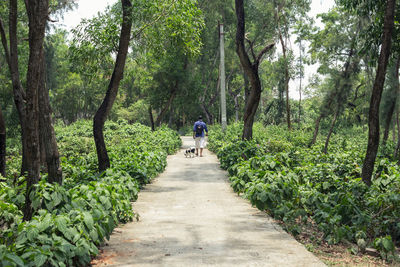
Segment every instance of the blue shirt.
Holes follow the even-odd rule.
[[[208,134],[208,130],[206,124],[207,123],[202,122],[204,121],[198,120],[200,121],[196,121],[194,125],[193,130],[195,133],[195,137],[204,137],[204,132],[205,130]],[[202,125],[203,126],[203,130],[201,134],[197,134],[196,131],[196,129],[198,125]]]

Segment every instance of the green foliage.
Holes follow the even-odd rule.
[[[240,125],[233,125],[223,134],[216,126],[209,134],[209,148],[216,152],[221,162],[221,167],[229,171],[231,185],[235,191],[249,199],[251,203],[261,210],[265,210],[275,218],[284,222],[284,228],[295,235],[301,232],[304,225],[312,221],[324,235],[324,239],[330,243],[338,243],[346,240],[359,243],[364,246],[366,242],[380,251],[383,258],[387,259],[394,249],[392,238],[397,241],[400,237],[400,225],[398,221],[400,214],[400,167],[380,152],[376,172],[376,176],[371,187],[367,187],[361,180],[361,165],[364,153],[365,136],[357,133],[357,129],[349,130],[333,137],[331,144],[331,152],[327,154],[320,153],[324,143],[317,143],[312,149],[305,146],[313,133],[301,130],[286,131],[283,127],[271,126],[265,128],[255,123],[254,132],[255,139],[249,142],[238,141]]]
[[[382,258],[388,260],[393,260],[391,259],[395,258],[395,246],[392,240],[391,236],[384,236],[386,237],[376,238],[374,241],[374,247],[379,251]]]
[[[5,183],[0,183],[0,226],[2,230],[0,237],[0,261],[2,266],[86,266],[94,255],[98,255],[98,246],[108,238],[117,224],[130,221],[137,216],[132,209],[131,202],[136,200],[141,186],[147,183],[165,168],[167,155],[175,152],[182,145],[178,134],[165,127],[153,132],[147,127],[140,124],[129,124],[123,120],[116,122],[106,122],[104,136],[110,148],[111,168],[102,173],[97,173],[97,159],[94,150],[91,121],[80,121],[67,127],[62,125],[56,125],[57,139],[62,157],[62,166],[65,176],[63,185],[47,183],[45,175],[34,188],[30,195],[34,212],[32,220],[22,223],[22,210],[24,203],[25,184],[15,187]]]

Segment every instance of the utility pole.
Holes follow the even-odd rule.
[[[223,24],[219,22],[219,28],[220,48],[220,79],[221,99],[221,123],[222,129],[224,132],[227,126],[226,105],[225,81],[225,77],[224,50],[224,35]]]

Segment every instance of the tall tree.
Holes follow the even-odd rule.
[[[29,21],[29,56],[27,78],[26,103],[26,135],[27,151],[26,155],[28,176],[27,177],[27,184],[26,197],[24,211],[24,220],[30,220],[32,216],[32,211],[30,195],[33,185],[39,181],[40,171],[39,129],[39,107],[38,103],[39,89],[41,85],[41,78],[44,72],[42,61],[44,58],[44,51],[43,46],[46,24],[48,17],[49,0],[26,0],[25,3]]]
[[[245,19],[244,4],[243,0],[235,0],[235,7],[237,20],[236,45],[236,50],[245,74],[246,74],[249,79],[251,87],[248,98],[246,102],[243,119],[244,121],[244,125],[242,137],[243,140],[248,140],[252,139],[252,135],[254,119],[259,103],[262,89],[258,71],[259,65],[265,53],[267,53],[274,45],[273,43],[266,46],[259,52],[257,56],[255,55],[254,50],[253,43],[250,42],[250,48],[252,52],[253,62],[251,62],[245,46]]]
[[[121,0],[123,13],[122,14],[122,24],[119,42],[119,46],[116,60],[113,73],[111,77],[105,97],[94,117],[93,122],[93,131],[96,148],[97,151],[99,171],[103,171],[110,167],[110,162],[105,144],[103,130],[104,124],[111,109],[118,92],[118,87],[123,75],[130,39],[132,24],[132,3],[128,0]]]
[[[51,183],[62,183],[62,170],[60,164],[60,160],[56,138],[51,114],[50,101],[49,94],[46,81],[46,72],[45,70],[46,66],[43,52],[41,61],[42,65],[42,70],[40,80],[40,85],[38,95],[39,103],[39,135],[41,139],[40,145],[41,149],[44,153],[48,175],[48,181]]]
[[[6,175],[6,127],[5,122],[1,108],[0,109],[0,173],[4,178]]]
[[[398,54],[393,58],[389,71],[388,76],[388,87],[387,91],[383,93],[383,122],[383,126],[384,134],[382,140],[382,144],[385,145],[387,141],[389,135],[390,127],[397,103],[398,99],[399,89],[399,76],[400,58]]]
[[[363,163],[362,174],[362,179],[367,185],[371,185],[371,179],[374,167],[376,157],[379,145],[379,109],[386,73],[392,42],[392,34],[394,27],[394,19],[396,0],[387,0],[384,18],[383,30],[382,43],[376,74],[375,80],[372,91],[370,103],[368,124],[369,128],[368,137],[368,144],[365,158]]]
[[[5,54],[6,60],[8,64],[10,72],[13,89],[14,100],[17,110],[21,127],[22,155],[21,176],[27,171],[27,160],[26,155],[27,151],[26,124],[26,108],[25,104],[26,94],[21,82],[19,69],[18,50],[17,26],[18,10],[18,0],[10,0],[9,11],[9,38],[10,48],[8,48],[4,25],[4,24],[0,17],[0,34]]]

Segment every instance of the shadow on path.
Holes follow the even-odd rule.
[[[320,261],[278,226],[264,213],[252,207],[248,201],[237,196],[231,189],[228,181],[226,172],[220,169],[216,156],[207,150],[204,151],[204,157],[184,158],[183,149],[176,154],[168,157],[168,165],[164,173],[159,176],[139,193],[138,201],[133,204],[134,210],[140,214],[140,222],[133,222],[122,226],[115,231],[103,252],[93,263],[97,266],[280,266],[325,266]],[[183,147],[189,147],[193,145],[193,139],[189,137],[183,137]]]

